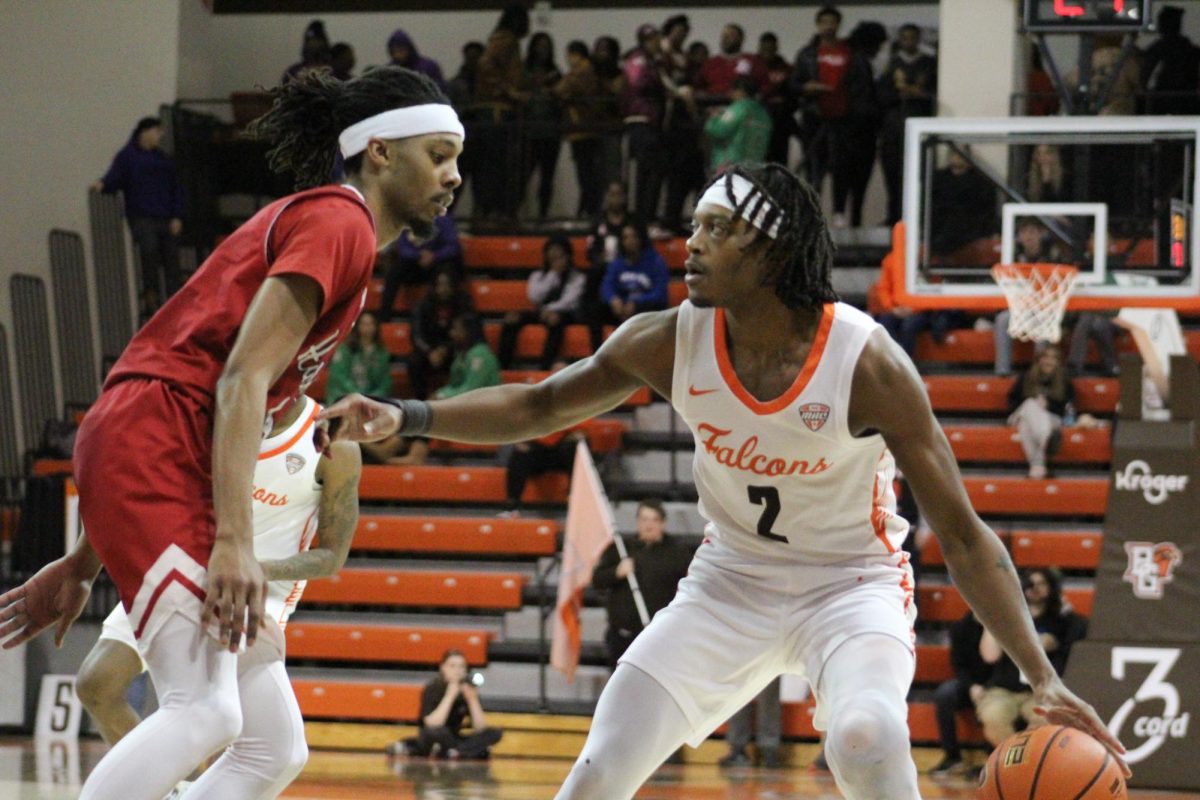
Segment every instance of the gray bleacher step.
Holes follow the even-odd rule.
[[[706,522],[700,514],[695,502],[685,501],[669,501],[664,503],[664,508],[667,513],[666,529],[669,534],[684,534],[701,535]],[[622,501],[614,504],[614,519],[618,530],[631,533],[636,530],[636,515],[639,504],[637,501]]]
[[[291,618],[289,622],[358,625],[389,625],[438,629],[454,628],[475,630],[483,629],[502,636],[505,626],[503,617],[460,613],[410,613],[319,611],[309,610],[302,606]]]
[[[537,564],[529,561],[502,561],[478,560],[473,558],[456,560],[442,558],[428,559],[386,558],[367,558],[353,557],[347,560],[345,568],[386,569],[401,571],[427,572],[432,571],[453,571],[516,573],[531,581],[536,580]]]
[[[634,409],[632,431],[671,431],[671,417],[675,416],[675,430],[688,431],[687,426],[674,410],[669,403],[659,401]]]
[[[428,681],[435,673],[435,668],[421,669],[337,668],[288,665],[287,671],[290,678],[297,680],[347,681],[369,683],[411,683],[422,684]]]
[[[540,660],[549,656],[550,639],[546,640],[544,648],[538,639],[515,639],[491,642],[488,647],[488,658],[491,663],[539,663]],[[607,666],[607,648],[604,642],[596,642],[582,641],[580,649],[579,661],[580,665]]]
[[[536,640],[539,635],[540,621],[539,609],[535,606],[525,606],[518,610],[509,611],[504,615],[503,624],[505,639],[519,639]],[[607,623],[607,616],[604,608],[596,606],[583,607],[580,615],[581,627],[581,641],[586,642],[603,642]],[[546,635],[551,637],[553,629],[553,620],[549,618],[546,622]]]
[[[679,480],[691,482],[693,454],[689,452],[672,453],[668,451],[643,451],[643,452],[625,454],[622,464],[625,479],[639,483],[669,479],[673,476]],[[672,473],[672,458],[674,462],[674,473]]]

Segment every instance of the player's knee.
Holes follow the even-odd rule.
[[[123,685],[104,670],[96,668],[85,662],[77,675],[75,684],[76,692],[81,702],[90,713],[97,709],[104,708],[124,699],[128,686]]]
[[[833,712],[826,745],[830,761],[843,769],[857,770],[887,761],[900,752],[908,752],[908,729],[903,715],[884,694],[876,692],[865,692],[854,697]]]
[[[302,728],[289,736],[278,737],[279,745],[272,754],[273,771],[277,777],[293,777],[301,771],[307,762],[309,753]]]
[[[241,732],[243,724],[242,712],[237,696],[225,697],[218,694],[213,694],[191,703],[186,711],[189,725],[197,737],[203,739],[203,746],[210,748],[203,752],[211,752],[223,748],[234,741]]]

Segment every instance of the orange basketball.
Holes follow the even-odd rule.
[[[1100,742],[1080,730],[1056,725],[1049,725],[1017,733],[1000,744],[989,757],[980,775],[977,800],[1126,800],[1127,792],[1120,765]]]

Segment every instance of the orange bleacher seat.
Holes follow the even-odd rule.
[[[420,713],[422,684],[328,679],[310,679],[292,678],[291,683],[302,714],[307,719],[321,718],[330,719],[351,719],[407,722],[416,720]]]
[[[12,542],[15,538],[19,528],[20,514],[20,509],[15,507],[4,507],[0,509],[0,542]]]
[[[956,458],[960,462],[974,461],[989,462],[1023,462],[1025,458],[1015,427],[952,425],[944,428]],[[1052,460],[1058,463],[1088,463],[1105,464],[1111,460],[1110,428],[1085,429],[1073,427],[1064,430],[1061,449]]]
[[[964,329],[950,332],[942,344],[936,344],[928,333],[922,334],[918,339],[915,360],[927,362],[931,361],[963,364],[990,365],[995,363],[994,338],[993,331],[979,331]],[[1031,362],[1034,349],[1032,343],[1017,341],[1014,345],[1014,364],[1027,364]],[[1194,359],[1200,360],[1200,330],[1185,330],[1184,336],[1187,349]],[[1123,333],[1116,339],[1117,349],[1122,352],[1134,352],[1136,348],[1131,337]],[[1098,362],[1098,352],[1091,342],[1088,357],[1089,364]]]
[[[820,733],[813,727],[812,720],[815,709],[815,702],[810,698],[803,702],[787,702],[782,704],[782,732],[786,737],[816,739]],[[938,741],[938,731],[935,707],[932,702],[909,702],[908,723],[912,742],[933,743]],[[982,731],[976,722],[972,712],[963,712],[957,715],[957,725],[960,743],[968,745],[980,744],[984,742]]]
[[[538,269],[542,263],[542,252],[547,237],[537,236],[464,236],[460,238],[463,249],[464,265],[469,269]],[[654,245],[671,270],[681,270],[687,255],[685,239],[680,236],[666,241],[655,241]],[[580,268],[589,268],[585,237],[570,237],[576,266]]]
[[[1052,566],[1071,569],[1097,569],[1103,537],[1101,531],[1047,531],[1025,530],[1011,532],[1011,550],[1014,562],[1019,567],[1041,567]]]
[[[956,621],[964,616],[968,608],[957,587],[951,584],[926,585],[918,586],[920,619],[948,623]],[[1077,613],[1087,616],[1091,615],[1094,597],[1094,588],[1090,586],[1064,586],[1063,596]]]
[[[989,376],[928,375],[923,377],[934,410],[940,412],[963,411],[988,412],[1003,414],[1007,408],[1007,395],[1014,379]],[[1110,414],[1114,412],[1119,393],[1117,379],[1093,378],[1075,378],[1074,383],[1077,411],[1095,414]]]
[[[1071,478],[1035,480],[1021,477],[985,477],[967,476],[964,481],[972,505],[979,514],[1034,514],[1046,516],[1103,516],[1106,509],[1108,478]]]
[[[916,648],[916,675],[914,680],[919,683],[940,683],[954,676],[953,669],[950,660],[950,653],[949,646],[944,644],[918,644]]]
[[[1098,530],[1044,530],[1023,529],[997,532],[1011,552],[1015,565],[1019,567],[1056,567],[1068,569],[1095,569],[1098,565],[1103,534]],[[937,566],[945,563],[938,539],[931,537],[922,549],[921,560],[922,566]]]
[[[410,322],[394,322],[381,325],[381,336],[385,346],[391,355],[405,357],[412,353],[412,334]],[[581,324],[567,325],[563,339],[562,356],[577,360],[592,354],[588,326]],[[518,336],[516,354],[519,358],[530,359],[540,358],[547,331],[543,325],[525,325]],[[498,350],[502,324],[498,322],[489,322],[484,325],[485,338],[493,351]],[[605,333],[612,333],[610,326]]]
[[[542,253],[547,237],[537,236],[464,236],[459,239],[462,245],[464,265],[468,268],[515,268],[536,269],[542,265]],[[586,258],[580,258],[579,246],[575,244],[576,263],[581,266],[586,264]]]
[[[505,467],[482,467],[423,466],[409,467],[382,465],[363,466],[359,490],[360,497],[365,500],[377,500],[427,502],[457,502],[501,504],[505,502]],[[565,503],[569,481],[565,474],[553,473],[531,478],[521,500],[526,503]]]
[[[518,519],[445,517],[410,517],[391,515],[365,515],[360,518],[352,546],[355,551],[401,551],[431,553],[456,553],[534,556],[548,556],[555,554],[559,524],[553,520],[524,518]]]
[[[32,466],[32,473],[34,477],[41,477],[60,476],[71,475],[73,468],[71,459],[52,459],[44,458],[35,460]]]
[[[936,536],[930,536],[921,551],[921,562],[922,568],[932,566],[945,564],[944,557],[940,547],[940,543]],[[1007,531],[1000,530],[995,532],[1007,548],[1008,547],[1009,535]]]
[[[482,313],[501,313],[511,311],[533,310],[533,305],[528,299],[526,282],[522,280],[486,280],[474,279],[468,285],[478,311]]]
[[[408,356],[412,351],[412,332],[410,323],[385,323],[380,326],[380,334],[385,347],[392,356]]]
[[[582,423],[576,427],[586,435],[589,447],[593,453],[606,453],[620,448],[627,425],[619,420],[604,418],[593,418]],[[499,448],[494,445],[484,445],[453,442],[441,440],[433,440],[430,444],[431,452],[454,452],[493,453]]]
[[[537,370],[504,370],[502,374],[503,383],[518,383],[535,384],[546,378],[551,373]],[[631,394],[621,405],[626,406],[639,406],[648,404],[652,398],[649,388],[643,386]]]
[[[406,367],[398,362],[391,365],[392,381],[392,397],[412,397],[412,392]],[[502,383],[522,383],[531,384],[538,383],[551,373],[535,370],[506,370],[501,373]],[[328,380],[328,370],[321,370],[307,390],[307,395],[321,402],[325,402],[325,391]],[[620,406],[626,407],[643,406],[652,402],[652,395],[648,387],[642,387],[631,394]]]
[[[524,577],[515,573],[448,571],[423,571],[377,568],[347,568],[331,578],[309,582],[305,595],[306,603],[401,606],[430,606],[478,609],[512,609],[521,607],[521,595]]]
[[[487,631],[452,628],[433,628],[371,623],[339,623],[300,620],[290,622],[286,630],[288,659],[335,660],[374,662],[399,662],[438,665],[447,649],[456,649],[462,652],[471,666],[482,666],[487,664],[487,645],[491,635]]]
[[[915,743],[925,743],[932,744],[940,742],[936,714],[936,708],[933,702],[909,702],[908,724],[910,731],[910,740]],[[960,744],[969,745],[983,745],[987,743],[972,710],[956,713],[956,728]]]

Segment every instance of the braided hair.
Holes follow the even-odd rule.
[[[431,78],[401,67],[387,66],[374,69],[355,79],[340,81],[326,71],[313,71],[303,74],[271,91],[274,101],[271,109],[247,127],[246,136],[266,140],[274,145],[268,153],[268,164],[275,172],[293,172],[297,190],[330,182],[335,169],[339,135],[346,128],[362,120],[391,109],[432,103],[450,104],[448,100]],[[357,174],[362,168],[362,153],[346,159],[344,166],[348,174]]]
[[[825,303],[836,302],[838,298],[830,283],[834,247],[820,207],[819,197],[809,184],[782,165],[771,163],[740,162],[730,166],[709,185],[723,182],[731,207],[735,208],[735,217],[753,219],[765,203],[773,207],[766,214],[762,227],[769,228],[779,219],[778,237],[771,239],[760,230],[750,247],[765,242],[764,259],[774,266],[767,272],[766,281],[774,285],[776,295],[785,306],[794,310],[817,310]],[[739,175],[758,189],[738,204],[732,188],[732,175]]]

